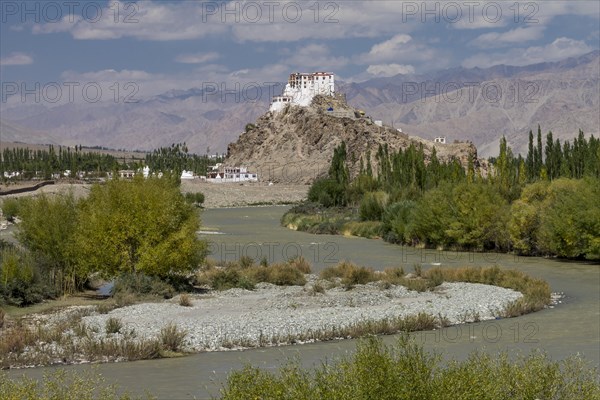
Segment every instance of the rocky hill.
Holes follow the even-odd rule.
[[[372,120],[347,104],[343,98],[316,96],[309,107],[290,107],[278,113],[268,112],[262,116],[242,134],[236,142],[229,145],[226,166],[246,166],[258,173],[261,180],[282,183],[309,183],[318,177],[326,175],[335,148],[345,140],[349,157],[351,175],[358,173],[360,163],[358,159],[370,151],[373,168],[377,167],[375,154],[380,144],[388,144],[390,150],[405,149],[412,143],[416,146],[423,145],[426,156],[430,156],[434,146],[432,141],[408,135],[390,126],[378,126]],[[434,143],[439,159],[444,161],[456,156],[465,166],[469,157],[478,155],[474,144],[465,142],[448,144]],[[327,111],[331,107],[334,111]]]

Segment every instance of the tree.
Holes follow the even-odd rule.
[[[600,183],[597,179],[589,178],[576,180],[562,178],[552,182],[549,187],[547,196],[541,205],[539,235],[539,246],[541,250],[549,254],[553,254],[563,257],[584,257],[590,259],[600,259]]]
[[[535,177],[535,152],[533,142],[533,133],[531,129],[529,132],[529,138],[528,151],[526,159],[527,178],[529,182],[533,181]]]
[[[453,199],[452,220],[445,232],[449,239],[463,248],[483,250],[484,249],[508,249],[508,242],[505,225],[508,218],[508,209],[507,204],[496,187],[482,183],[468,184],[462,183],[454,187],[451,194]]]
[[[541,128],[539,124],[538,126],[537,141],[537,145],[535,155],[535,175],[536,179],[540,177],[541,169],[542,171],[543,161],[543,154],[542,139]]]
[[[154,178],[145,179],[137,175],[133,181],[113,180],[104,185],[97,185],[93,187],[88,198],[82,201],[80,209],[80,219],[76,233],[77,262],[91,271],[98,271],[107,276],[115,276],[122,273],[138,273],[165,278],[175,273],[183,273],[193,270],[201,262],[206,250],[206,243],[199,240],[196,233],[200,226],[199,217],[192,205],[188,204],[173,180]]]
[[[75,263],[73,241],[78,219],[78,211],[75,198],[72,193],[50,197],[44,194],[37,197],[23,200],[19,208],[19,215],[22,221],[19,225],[17,237],[38,259],[43,269],[52,283],[59,292],[71,292],[80,289],[86,278],[85,271]]]
[[[329,177],[345,188],[348,186],[350,178],[349,173],[348,167],[346,165],[346,160],[347,156],[346,145],[344,141],[342,141],[341,145],[334,149],[334,153],[329,170]]]

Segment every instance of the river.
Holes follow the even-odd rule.
[[[437,264],[446,267],[498,265],[507,268],[515,268],[548,281],[554,292],[564,292],[565,297],[556,307],[525,316],[446,328],[438,331],[415,333],[415,339],[429,349],[440,351],[447,357],[462,359],[475,349],[493,352],[506,349],[513,354],[538,349],[544,350],[554,359],[562,359],[574,354],[582,354],[594,367],[600,365],[600,264],[594,263],[572,262],[501,254],[444,252],[391,245],[382,241],[327,235],[316,235],[293,231],[279,226],[279,220],[287,207],[256,207],[250,208],[212,209],[203,212],[203,229],[208,233],[200,235],[209,240],[213,259],[233,260],[245,254],[260,260],[264,255],[271,262],[301,254],[319,270],[343,259],[378,269],[402,264],[409,273],[414,263],[421,263],[424,269]],[[290,358],[297,358],[303,365],[311,366],[352,352],[356,344],[354,340],[341,341],[230,352],[203,353],[181,358],[95,365],[109,383],[113,383],[135,394],[143,394],[146,390],[160,398],[181,399],[200,399],[216,396],[228,373],[248,363],[268,369],[274,369]],[[89,365],[40,368],[22,371],[10,371],[11,376],[26,375],[37,378],[56,368],[79,371],[88,370]],[[384,341],[391,344],[397,338],[389,335]]]

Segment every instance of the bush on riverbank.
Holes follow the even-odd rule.
[[[552,361],[545,353],[533,352],[527,356],[520,356],[512,362],[506,353],[492,355],[476,352],[472,353],[467,360],[444,363],[438,354],[427,352],[423,348],[403,336],[395,345],[385,346],[380,339],[371,338],[360,341],[355,354],[332,363],[325,364],[313,370],[305,370],[297,362],[290,362],[275,373],[250,366],[231,374],[221,392],[223,400],[233,400],[253,398],[286,399],[294,398],[327,399],[417,399],[440,400],[453,399],[472,400],[553,399],[569,400],[580,399],[596,399],[600,397],[600,388],[596,370],[590,369],[580,358],[570,358],[561,362]]]
[[[0,304],[4,304],[20,306],[25,306],[33,304],[49,298],[56,298],[57,292],[53,284],[45,273],[43,265],[37,260],[32,257],[31,254],[5,241],[0,240]]]
[[[269,265],[265,262],[257,266],[251,258],[243,257],[237,262],[227,262],[220,265],[215,265],[209,261],[196,275],[195,280],[196,284],[203,285],[207,285],[216,290],[226,290],[234,288],[240,288],[249,290],[253,290],[256,284],[263,282],[281,286],[302,285],[306,284],[306,279],[304,275],[310,273],[311,267],[303,257],[293,258],[284,263],[277,263]]]
[[[89,371],[84,373],[76,372],[67,373],[65,370],[46,374],[41,382],[31,378],[24,377],[17,379],[11,379],[4,373],[0,373],[0,397],[4,400],[53,400],[57,399],[66,400],[92,400],[96,399],[111,400],[131,400],[135,398],[126,393],[122,394],[117,394],[117,388],[113,385],[107,385],[103,376],[95,371]],[[150,399],[155,398],[148,395],[143,398]],[[136,397],[136,399],[141,399],[141,397]]]
[[[342,284],[348,288],[352,288],[355,284],[365,284],[377,280],[377,278],[373,269],[362,266],[358,266],[352,263],[345,261],[343,261],[334,266],[328,267],[323,270],[320,275],[321,279],[332,280],[335,278],[339,278]]]

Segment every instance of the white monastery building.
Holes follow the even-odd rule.
[[[258,182],[258,177],[256,173],[252,173],[245,167],[225,167],[223,168],[221,162],[212,167],[212,171],[208,172],[206,179],[207,182],[218,183],[248,182]]]
[[[334,85],[334,74],[325,72],[316,72],[312,73],[292,73],[289,78],[282,95],[273,97],[269,111],[276,112],[283,110],[288,104],[295,105],[305,107],[311,104],[313,97],[317,95],[333,96],[335,92]]]

